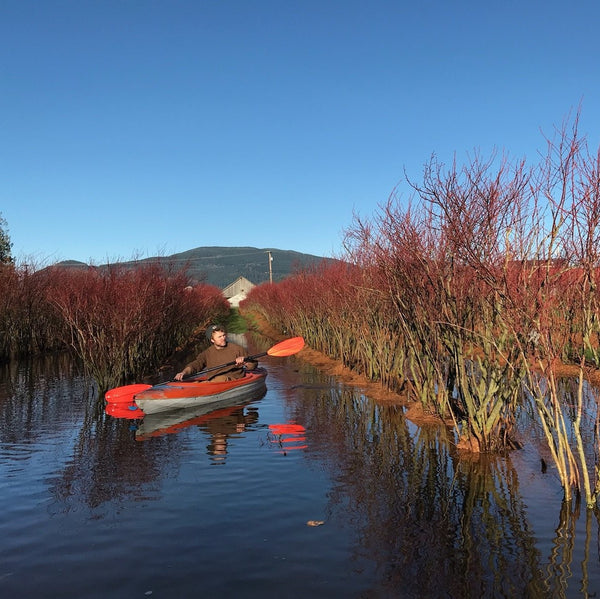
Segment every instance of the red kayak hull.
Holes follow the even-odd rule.
[[[244,400],[265,389],[267,372],[260,367],[252,371],[247,371],[242,378],[230,381],[206,381],[204,377],[197,379],[187,379],[183,381],[171,381],[159,384],[135,394],[133,398],[135,404],[146,414],[218,403],[222,401],[236,399]]]

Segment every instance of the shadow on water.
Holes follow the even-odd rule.
[[[558,525],[543,543],[537,535],[531,513],[543,508],[524,500],[519,475],[509,456],[460,460],[443,430],[415,427],[405,417],[401,406],[375,404],[355,389],[342,386],[306,365],[278,370],[271,380],[285,406],[288,422],[298,423],[303,445],[295,455],[327,472],[331,480],[326,509],[327,526],[350,536],[349,559],[356,565],[370,563],[374,572],[359,597],[580,597],[598,591],[598,546],[590,541],[599,534],[596,513],[586,509],[583,515],[565,503],[556,505]],[[28,446],[34,442],[49,446],[59,431],[71,431],[60,440],[69,444],[47,482],[52,504],[44,511],[51,517],[87,506],[97,518],[125,503],[159,500],[165,479],[174,478],[187,459],[185,431],[199,430],[206,440],[206,452],[213,463],[225,464],[229,439],[264,428],[283,445],[285,429],[269,427],[258,412],[261,398],[206,413],[182,414],[172,421],[137,423],[108,417],[97,400],[93,386],[86,382],[67,359],[2,368],[0,387],[0,468],[12,459],[30,459]]]

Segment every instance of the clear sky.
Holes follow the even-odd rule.
[[[423,166],[434,152],[442,162],[462,161],[477,148],[486,156],[495,148],[536,163],[547,135],[581,104],[580,128],[595,152],[600,138],[600,3],[596,0],[509,0],[490,2],[475,0],[46,0],[0,0],[0,206],[17,260],[49,263],[69,259],[95,263],[175,253],[201,246],[251,246],[292,250],[324,256],[341,255],[343,231],[352,225],[354,214],[371,217],[398,184],[403,198],[411,194],[402,177],[422,181]]]

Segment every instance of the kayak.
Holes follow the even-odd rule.
[[[242,378],[229,381],[207,381],[205,377],[190,378],[183,381],[171,381],[159,384],[133,394],[133,402],[145,415],[185,408],[204,406],[235,400],[243,401],[266,389],[266,381],[267,371],[261,367],[251,371],[246,371]]]
[[[242,378],[231,381],[220,382],[208,381],[206,373],[237,364],[236,360],[228,363],[208,368],[182,381],[169,381],[152,386],[148,384],[132,384],[110,389],[105,394],[106,406],[105,410],[107,414],[119,418],[139,419],[149,414],[215,403],[225,400],[250,397],[257,392],[266,389],[266,370],[259,368],[246,372]],[[247,362],[263,356],[284,357],[298,353],[304,346],[304,338],[295,337],[279,342],[266,351],[244,358]]]

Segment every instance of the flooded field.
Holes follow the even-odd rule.
[[[299,598],[303,597],[376,598],[409,597],[588,597],[600,592],[599,529],[596,513],[567,509],[562,503],[562,490],[550,464],[542,463],[535,431],[525,431],[526,446],[507,457],[459,461],[439,431],[417,428],[406,419],[402,407],[378,405],[354,387],[347,387],[296,357],[260,360],[268,371],[267,392],[240,405],[226,405],[207,413],[189,413],[145,420],[115,419],[105,414],[93,388],[66,359],[3,367],[0,379],[0,597],[118,598],[153,597]],[[251,351],[263,351],[260,340],[248,339]]]

